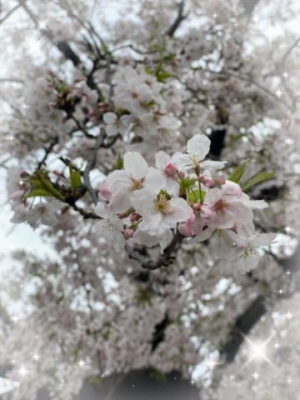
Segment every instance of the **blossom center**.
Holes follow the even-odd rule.
[[[199,163],[200,161],[196,155],[192,155],[191,157],[192,163],[194,167],[195,168],[199,167]]]
[[[138,190],[142,188],[143,188],[144,178],[140,179],[137,179],[131,178],[132,183],[131,188],[133,190]]]
[[[170,212],[170,206],[169,201],[165,198],[163,197],[159,197],[157,201],[156,199],[155,208],[156,210],[164,214],[166,214]]]
[[[219,200],[214,206],[214,208],[213,206],[214,211],[218,212],[219,211],[223,211],[225,209],[226,205],[226,204],[223,200]]]

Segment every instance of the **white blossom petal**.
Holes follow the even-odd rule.
[[[127,152],[124,156],[124,168],[126,172],[131,178],[136,179],[141,179],[145,177],[148,171],[148,165],[144,158],[137,152]]]
[[[206,135],[202,134],[197,134],[190,139],[187,144],[187,150],[190,156],[196,156],[199,160],[200,161],[204,160],[204,159],[209,152],[210,146],[211,143],[209,138]]]

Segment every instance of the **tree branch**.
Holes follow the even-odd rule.
[[[37,169],[40,169],[45,163],[49,155],[52,151],[55,146],[58,142],[58,136],[56,136],[50,144],[45,150],[45,152],[44,156],[38,164],[37,167]]]
[[[95,205],[98,201],[98,196],[96,191],[92,188],[89,175],[91,170],[95,167],[97,160],[97,153],[99,149],[103,143],[106,135],[104,129],[101,129],[96,141],[95,146],[93,150],[90,155],[90,158],[88,159],[86,167],[83,174],[84,184],[87,190],[90,194]]]
[[[265,296],[259,295],[250,305],[245,311],[245,312],[238,317],[233,327],[232,328],[227,341],[221,350],[221,354],[225,359],[225,361],[229,363],[234,361],[235,358],[238,353],[240,348],[244,341],[244,336],[248,334],[253,327],[267,311],[265,305]]]
[[[72,49],[69,44],[65,41],[56,41],[55,42],[53,33],[48,29],[40,29],[41,33],[51,42],[52,42],[65,57],[68,60],[72,61],[72,62],[76,67],[80,65],[81,61],[79,57]],[[26,0],[19,0],[19,4],[25,11],[29,16],[34,23],[37,29],[39,29],[39,21],[37,17],[36,16],[26,4]]]
[[[15,11],[21,7],[21,5],[19,4],[17,5],[13,8],[1,19],[0,20],[0,24],[2,23],[12,15]]]
[[[174,36],[174,35],[176,31],[179,27],[182,22],[187,18],[188,14],[184,14],[184,11],[185,1],[183,0],[178,4],[178,14],[174,22],[167,31],[166,34],[166,35],[170,37]]]
[[[174,236],[172,241],[168,247],[164,251],[162,255],[160,255],[159,259],[155,261],[149,257],[147,253],[145,253],[144,249],[133,248],[126,244],[125,247],[126,250],[130,259],[134,259],[140,263],[142,267],[148,270],[156,270],[164,266],[168,266],[168,265],[172,264],[175,259],[175,256],[183,237],[178,231]]]

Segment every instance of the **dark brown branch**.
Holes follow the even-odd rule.
[[[221,353],[227,362],[233,362],[240,348],[244,341],[244,336],[247,335],[256,324],[267,311],[265,304],[267,298],[263,295],[259,295],[241,315],[236,320],[231,330],[227,340],[221,350]],[[286,259],[280,259],[277,257],[273,257],[277,263],[284,271],[288,271],[292,274],[298,272],[299,268],[300,247],[299,245],[294,254],[290,257]],[[281,299],[285,299],[290,298],[293,294],[293,292],[287,292],[284,294],[279,295]],[[299,291],[299,288],[295,289]]]
[[[85,219],[101,220],[102,218],[96,214],[92,212],[88,212],[83,209],[75,204],[74,202],[69,201],[65,201],[66,203],[67,204],[76,211]]]
[[[72,61],[72,62],[75,66],[79,66],[80,63],[81,65],[81,61],[77,54],[72,50],[69,44],[65,41],[56,41],[55,42],[53,33],[48,29],[40,29],[41,33],[51,42],[54,44],[65,57],[68,60]],[[19,4],[25,11],[29,16],[34,23],[37,29],[39,29],[39,21],[37,17],[36,16],[27,5],[25,0],[19,0]]]
[[[79,131],[83,132],[85,136],[86,137],[90,139],[96,139],[96,136],[91,134],[86,130],[85,125],[84,127],[70,111],[69,113],[67,113],[68,118],[72,119],[75,123]]]
[[[79,57],[72,49],[69,44],[65,41],[57,41],[59,42],[55,42],[55,44],[56,46],[65,57],[67,59],[71,61],[76,66],[80,65],[81,63],[81,61]]]
[[[148,256],[149,255],[142,250],[144,249],[133,248],[126,244],[125,247],[127,252],[130,259],[134,259],[140,263],[142,267],[148,270],[156,270],[164,266],[167,266],[173,263],[178,249],[183,238],[184,237],[177,232],[174,236],[172,241],[168,247],[164,251],[160,256],[158,260],[153,260]]]
[[[87,190],[90,194],[95,205],[98,201],[98,196],[96,191],[92,188],[89,175],[91,170],[95,167],[97,160],[97,152],[104,142],[105,137],[105,133],[104,129],[101,129],[96,141],[95,146],[93,150],[90,154],[90,158],[88,159],[86,167],[83,174],[84,184]]]
[[[45,152],[44,156],[40,162],[38,163],[37,168],[38,169],[40,169],[45,163],[49,155],[52,151],[55,146],[58,142],[58,137],[56,136],[50,144],[45,150]]]
[[[230,332],[228,340],[225,344],[221,350],[221,353],[225,359],[226,362],[233,362],[235,358],[238,353],[240,348],[244,341],[244,336],[248,334],[253,327],[267,311],[265,305],[265,297],[261,295],[256,298],[252,303],[245,311],[245,312],[238,317],[235,323]]]
[[[184,11],[185,1],[183,0],[178,4],[178,14],[174,22],[168,30],[167,29],[166,35],[170,37],[174,36],[174,35],[176,31],[184,20],[187,18],[188,14],[184,14]]]

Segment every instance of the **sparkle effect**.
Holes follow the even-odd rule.
[[[19,369],[18,371],[19,375],[23,378],[27,375],[29,371],[22,365]]]
[[[256,361],[259,362],[266,362],[272,366],[274,366],[267,356],[267,347],[271,340],[273,339],[274,335],[272,335],[267,339],[264,341],[253,341],[246,336],[244,334],[243,336],[249,345],[249,358],[246,363],[245,366],[252,362]]]
[[[214,372],[213,371],[217,366],[222,364],[223,363],[219,362],[210,356],[210,358],[209,358],[204,361],[206,366],[209,368],[210,372]]]
[[[252,376],[255,380],[259,380],[257,379],[261,376],[256,372],[254,372]]]

